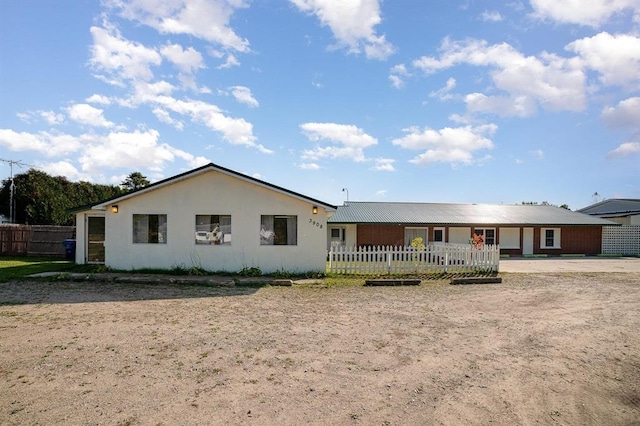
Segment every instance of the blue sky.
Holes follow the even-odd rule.
[[[592,204],[596,198],[640,198],[640,4],[635,0],[517,0],[504,2],[485,0],[340,0],[106,0],[40,1],[4,0],[0,4],[0,159],[17,161],[69,179],[118,184],[132,171],[140,171],[153,182],[211,162],[330,203],[341,204],[348,195],[351,201],[400,201],[516,204],[525,201],[567,204],[573,210]],[[10,177],[9,164],[0,162],[0,177]],[[27,171],[16,165],[14,173]]]

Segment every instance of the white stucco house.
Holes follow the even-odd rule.
[[[337,207],[214,164],[209,164],[193,170],[158,182],[127,194],[76,210],[76,264],[101,263],[117,269],[128,270],[148,268],[200,267],[210,271],[238,272],[245,268],[257,267],[265,274],[279,271],[296,272],[325,271],[325,260],[327,236],[327,220]]]

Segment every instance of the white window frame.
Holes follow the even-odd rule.
[[[474,227],[473,232],[477,235],[482,235],[483,239],[483,243],[487,245],[494,245],[496,244],[497,236],[496,228],[489,227],[485,228],[482,228]],[[491,243],[487,242],[486,231],[491,230],[493,231],[493,242]],[[483,231],[479,234],[478,231]]]
[[[231,245],[232,237],[232,222],[231,215],[225,214],[197,214],[195,217],[195,245]],[[209,218],[207,223],[206,218]]]
[[[540,249],[561,249],[561,228],[540,228]],[[547,237],[547,231],[553,231],[553,246],[546,245]]]
[[[405,246],[410,247],[413,239],[419,237],[423,239],[422,244],[427,245],[429,235],[428,231],[428,227],[412,227],[408,226],[404,228],[404,238]],[[407,235],[407,231],[415,235],[408,237]]]
[[[298,246],[298,215],[260,215],[260,246]],[[287,236],[287,240],[286,244],[281,243],[277,245],[278,237],[276,235],[277,229],[276,231],[275,220],[281,221],[286,219]]]
[[[167,223],[168,221],[167,214],[133,214],[132,219],[132,240],[134,244],[167,244]],[[157,227],[154,231],[157,236],[157,241],[149,241],[150,230],[149,227],[149,218],[153,216],[157,218]]]
[[[432,242],[435,243],[439,244],[444,243],[446,242],[446,238],[445,227],[434,227],[433,229]],[[441,231],[442,235],[442,240],[438,241],[437,239],[436,241],[435,235],[437,231]]]
[[[329,233],[330,243],[331,247],[341,246],[345,246],[346,236],[346,229],[343,227],[330,227],[329,229]],[[339,236],[334,238],[333,233],[334,231],[338,231]]]

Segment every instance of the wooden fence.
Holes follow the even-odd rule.
[[[500,252],[498,245],[486,245],[480,248],[475,248],[471,245],[457,244],[432,244],[420,249],[412,247],[383,246],[373,247],[346,247],[342,246],[332,247],[328,253],[328,267],[327,272],[338,274],[397,274],[420,273],[449,272],[477,272],[498,271],[499,266]]]
[[[65,257],[66,252],[63,244],[63,240],[75,238],[75,227],[65,226],[25,225],[0,225],[0,255],[28,256],[46,256]]]

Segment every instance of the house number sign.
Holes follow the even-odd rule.
[[[319,227],[321,229],[323,228],[323,224],[313,219],[309,219],[309,224],[311,224],[313,226]]]

